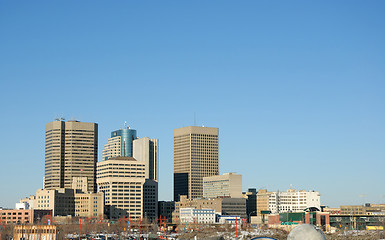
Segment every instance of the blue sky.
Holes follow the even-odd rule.
[[[315,190],[321,192],[321,203],[330,206],[385,202],[385,44],[385,1],[113,1],[0,1],[0,89],[1,113],[0,125],[1,137],[0,206],[13,207],[15,202],[41,188],[44,171],[44,125],[58,116],[99,123],[99,150],[100,154],[111,131],[121,128],[125,121],[138,132],[138,136],[158,138],[160,142],[160,200],[172,200],[173,129],[194,124],[194,112],[197,124],[220,128],[220,173],[235,172],[243,174],[243,190],[252,187],[283,191],[292,186],[298,189]]]

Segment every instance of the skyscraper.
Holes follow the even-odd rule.
[[[151,139],[147,137],[136,139],[133,142],[133,157],[137,160],[146,164],[146,179],[148,179],[158,181],[158,139]]]
[[[219,129],[206,127],[189,126],[189,127],[180,128],[174,130],[174,200],[178,202],[181,195],[185,195],[190,199],[199,198],[203,197],[203,177],[211,176],[219,174],[218,165],[218,141]]]
[[[44,188],[47,189],[68,188],[72,188],[74,178],[87,178],[87,188],[88,192],[96,192],[97,188],[96,181],[96,171],[98,140],[98,125],[95,123],[88,123],[71,120],[67,122],[61,121],[54,121],[46,124],[45,158],[45,167]]]
[[[136,135],[136,130],[125,127],[126,128],[122,129],[111,132],[111,138],[108,139],[108,143],[104,145],[104,148],[102,154],[102,160],[107,160],[110,158],[118,156],[127,157],[133,157],[133,141],[137,138]]]

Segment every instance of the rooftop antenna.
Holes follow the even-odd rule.
[[[124,128],[128,127],[127,126],[127,122],[125,120],[124,124]]]

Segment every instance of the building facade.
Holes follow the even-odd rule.
[[[180,209],[183,208],[207,209],[213,209],[216,214],[221,215],[234,215],[239,216],[246,219],[246,199],[242,198],[225,198],[203,199],[187,199],[188,196],[182,195],[179,202],[175,202],[175,209],[173,213],[172,212],[173,223],[180,223]]]
[[[214,198],[221,197],[242,198],[242,175],[233,173],[226,173],[222,175],[216,175],[208,177],[203,177],[203,198]]]
[[[213,176],[219,174],[218,163],[219,152],[218,145],[218,138],[219,132],[218,128],[201,127],[193,126],[181,128],[174,130],[174,200],[179,202],[180,196],[185,195],[189,198],[194,199],[203,197],[203,177]]]
[[[36,194],[36,198],[35,209],[46,210],[52,210],[53,216],[69,216],[67,215],[75,216],[74,189],[67,189],[61,188],[59,189],[41,189],[37,190]]]
[[[16,225],[14,228],[14,232],[13,239],[38,240],[56,240],[57,238],[57,226],[53,225]]]
[[[158,214],[158,182],[154,180],[148,179],[146,179],[144,184],[143,187],[143,217],[148,218],[151,222],[156,221]]]
[[[169,223],[173,222],[172,221],[172,213],[174,212],[175,208],[175,202],[173,201],[158,201],[158,218],[164,220],[164,219]]]
[[[45,155],[45,166],[44,189],[72,188],[73,178],[76,177],[87,177],[88,187],[88,192],[96,192],[97,189],[95,175],[96,177],[96,169],[98,145],[98,125],[95,123],[89,123],[72,120],[67,122],[61,121],[50,122],[46,124]]]
[[[4,224],[31,224],[38,223],[43,221],[45,216],[48,215],[52,216],[52,211],[50,210],[22,209],[15,210],[13,209],[0,209],[0,222]]]
[[[215,218],[215,213],[213,209],[205,209],[185,208],[181,208],[180,211],[180,222],[183,223],[187,223],[206,224],[211,224],[215,223],[216,217]]]
[[[75,192],[74,196],[75,216],[78,217],[103,217],[104,215],[104,196],[102,192],[96,193],[89,193]]]
[[[116,219],[120,217],[129,217],[137,220],[139,217],[143,217],[143,186],[145,182],[145,164],[136,160],[131,157],[115,157],[104,161],[97,163],[97,182],[99,186],[99,191],[103,192],[105,197],[106,213],[112,219]]]
[[[246,211],[248,218],[249,223],[250,221],[250,217],[252,216],[256,216],[257,214],[257,192],[255,188],[249,188],[247,192],[243,192],[242,194],[244,199],[245,197],[246,201]]]
[[[126,128],[122,129],[111,132],[111,136],[108,140],[108,142],[104,147],[102,154],[102,158],[103,160],[107,160],[110,158],[122,156],[123,157],[133,157],[133,141],[137,138],[136,135],[136,130],[125,127]]]
[[[155,180],[153,181],[158,181],[158,146],[158,139],[151,139],[147,137],[136,139],[133,142],[133,156],[137,161],[144,162],[146,166],[146,179]]]
[[[273,213],[297,212],[303,211],[308,208],[316,208],[319,212],[321,209],[320,196],[319,192],[311,191],[300,190],[298,191],[294,189],[289,189],[284,192],[274,192],[270,194],[269,199],[269,210]]]

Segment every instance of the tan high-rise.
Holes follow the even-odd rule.
[[[131,219],[139,219],[139,217],[143,217],[143,190],[145,182],[145,162],[140,162],[131,157],[115,157],[104,161],[97,163],[97,182],[99,186],[99,191],[103,192],[105,196],[105,204],[107,207],[110,218],[117,219],[120,217],[131,217]]]
[[[218,136],[219,132],[218,128],[190,126],[188,127],[180,128],[174,130],[174,200],[178,202],[181,195],[185,195],[190,199],[200,198],[203,197],[203,177],[211,176],[219,174],[218,165]]]
[[[97,188],[96,183],[96,169],[97,157],[98,135],[98,125],[95,123],[87,123],[72,120],[67,122],[61,121],[56,121],[46,124],[45,169],[44,188],[48,189],[67,188],[72,188],[73,178],[76,177],[87,177],[88,192],[96,192]]]

